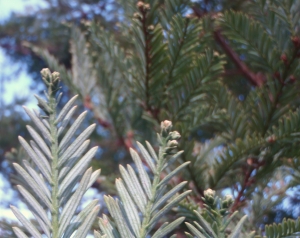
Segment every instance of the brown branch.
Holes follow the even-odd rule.
[[[124,136],[119,133],[118,132],[114,125],[109,122],[101,117],[95,108],[95,106],[91,100],[90,96],[88,95],[84,97],[84,105],[87,109],[91,110],[94,114],[94,117],[97,121],[99,125],[113,133],[115,133],[116,137],[118,138],[117,141],[114,141],[117,149],[119,146],[123,146],[129,153],[129,149],[134,147],[133,144],[134,139],[134,135],[133,131],[128,131],[126,134],[126,136]]]
[[[258,159],[254,158],[248,158],[247,161],[246,165],[243,166],[243,174],[245,174],[244,180],[242,184],[242,186],[238,193],[237,197],[236,197],[234,202],[232,206],[231,207],[231,211],[232,213],[236,211],[239,208],[244,205],[245,200],[246,202],[245,192],[250,186],[255,185],[256,180],[255,179],[255,175],[251,177],[251,174],[256,170],[257,172],[260,168],[265,166],[267,162],[263,161],[258,161]]]
[[[260,87],[264,84],[264,77],[259,73],[256,74],[251,71],[247,66],[240,58],[238,54],[234,51],[226,41],[219,30],[215,30],[213,33],[215,39],[229,57],[244,76],[252,85]],[[192,7],[195,17],[202,18],[205,14],[209,14],[208,13],[201,10],[195,6]],[[214,18],[217,14],[218,13],[211,13],[211,17]]]
[[[238,209],[242,204],[243,201],[244,203],[245,198],[243,198],[243,197],[245,190],[249,187],[249,183],[251,179],[251,173],[253,172],[254,168],[249,168],[246,173],[244,179],[242,186],[231,208],[231,211],[232,213]]]
[[[133,142],[134,140],[134,135],[133,131],[129,131],[125,134],[127,135],[124,137],[121,135],[119,135],[117,145],[120,146],[118,145],[124,146],[128,153],[130,150],[130,148],[134,148]]]
[[[258,73],[258,74],[253,73],[247,66],[240,58],[238,54],[231,48],[229,44],[228,45],[224,38],[221,34],[219,30],[215,31],[214,32],[214,36],[216,40],[228,56],[233,62],[236,66],[242,73],[244,76],[252,85],[261,87],[264,83],[264,81],[262,75]]]
[[[99,125],[100,125],[106,129],[112,129],[112,125],[107,121],[103,119],[95,109],[95,107],[89,95],[88,95],[84,97],[84,105],[87,109],[91,110],[94,114],[95,119],[98,121]]]

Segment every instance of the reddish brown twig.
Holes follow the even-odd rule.
[[[95,107],[89,95],[88,95],[84,97],[84,105],[85,107],[93,112],[94,112],[94,116],[95,118],[101,126],[107,129],[111,129],[112,127],[112,125],[107,121],[100,117],[95,109]]]
[[[243,170],[243,174],[245,174],[243,182],[242,182],[240,190],[239,189],[238,194],[231,208],[231,212],[233,212],[237,210],[239,208],[244,205],[246,199],[245,195],[244,197],[246,191],[249,187],[255,183],[255,175],[251,176],[252,172],[264,166],[265,166],[265,161],[258,161],[258,159],[252,158],[248,158],[247,160],[247,164],[244,165]]]
[[[217,30],[213,31],[214,37],[217,42],[228,56],[231,59],[238,69],[251,84],[255,86],[262,86],[264,83],[264,76],[259,73],[256,74],[251,71],[247,66],[240,58],[238,54],[234,51],[226,41],[219,30]],[[201,18],[207,13],[202,11],[196,7],[192,7],[192,8],[196,17]],[[211,17],[213,18],[216,14],[215,13],[211,13]]]
[[[214,36],[219,45],[220,45],[225,52],[230,58],[236,66],[242,73],[245,77],[252,85],[261,87],[264,83],[263,77],[262,75],[258,73],[258,74],[253,73],[247,66],[240,58],[238,54],[229,46],[222,35],[221,34],[219,30],[215,31],[214,32]]]
[[[244,196],[243,196],[246,189],[249,187],[250,183],[251,177],[250,178],[252,171],[253,173],[254,168],[249,168],[246,172],[242,186],[238,193],[237,197],[236,197],[234,202],[231,208],[231,212],[233,212],[237,210],[242,204],[245,200]]]

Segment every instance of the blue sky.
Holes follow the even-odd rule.
[[[13,78],[9,81],[5,81],[4,88],[4,93],[3,97],[4,103],[11,103],[16,96],[21,97],[27,97],[29,94],[29,88],[31,80],[29,76],[25,70],[21,70],[17,77]],[[46,6],[45,2],[41,0],[0,0],[0,22],[2,22],[9,17],[12,12],[22,14],[36,8]],[[4,51],[0,47],[0,79],[5,78],[10,75],[12,70],[18,66],[17,64],[9,60],[5,55]],[[34,101],[30,100],[27,106],[31,107],[34,105]]]
[[[31,8],[36,8],[40,6],[45,6],[45,2],[41,0],[0,0],[0,20],[2,21],[6,18],[12,13],[10,12],[22,13],[26,10],[30,9]]]

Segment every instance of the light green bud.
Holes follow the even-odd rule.
[[[215,195],[215,191],[211,189],[208,189],[204,191],[204,196],[207,197],[214,197]]]
[[[181,138],[181,137],[180,133],[176,131],[173,131],[169,133],[169,136],[170,140],[177,140]]]
[[[178,146],[178,142],[175,140],[170,140],[172,141],[168,141],[167,146],[170,147],[174,147]]]

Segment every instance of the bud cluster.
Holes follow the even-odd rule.
[[[150,4],[142,2],[143,1],[138,1],[136,5],[139,10],[143,12],[151,10],[150,9]]]
[[[20,156],[18,156],[19,151],[15,148],[12,148],[11,150],[5,153],[5,157],[9,160],[11,161],[16,160],[19,158],[17,157],[22,157]],[[22,156],[23,157],[23,154]]]
[[[136,6],[138,9],[138,11],[133,14],[133,18],[138,20],[138,21],[142,22],[143,26],[146,22],[147,14],[151,8],[149,3],[145,3],[142,1],[138,1],[136,5]],[[152,32],[154,30],[154,26],[153,25],[149,25],[151,26],[148,26],[147,31]]]
[[[51,90],[49,93],[50,94],[52,94],[56,92],[59,88],[58,86],[60,81],[60,74],[57,72],[50,73],[52,72],[47,68],[45,68],[41,70],[41,74],[42,78],[45,83]]]
[[[142,15],[138,12],[135,12],[133,15],[134,18],[141,20],[142,19]]]
[[[155,27],[154,25],[150,25],[149,27],[148,25],[148,31],[153,31]]]
[[[167,120],[166,120],[162,122],[161,123],[161,133],[163,137],[166,137],[170,132],[172,128],[172,122]]]
[[[172,154],[172,150],[176,149],[178,145],[178,141],[181,137],[180,133],[176,131],[171,131],[172,127],[172,122],[167,120],[161,122],[161,134],[167,144],[166,151],[168,154]]]
[[[228,194],[226,195],[225,195],[222,201],[222,208],[227,209],[232,205],[234,201],[232,195]]]
[[[211,189],[208,189],[204,191],[204,196],[203,200],[206,204],[211,205],[213,205],[215,202],[215,191]]]
[[[291,40],[293,43],[295,48],[298,49],[300,48],[300,37],[298,36],[293,36],[291,39]]]
[[[276,138],[277,139],[275,135],[272,135],[268,137],[267,136],[266,140],[268,143],[272,143],[276,142]]]
[[[282,54],[280,57],[281,61],[286,65],[288,64],[288,59],[286,54]]]
[[[215,211],[212,213],[216,214],[216,212],[223,217],[229,214],[229,209],[232,204],[233,204],[234,200],[232,196],[233,195],[226,195],[221,199],[216,196],[216,192],[215,191],[211,189],[208,189],[204,191],[204,196],[202,199],[205,205],[205,206],[208,210],[209,211]]]

